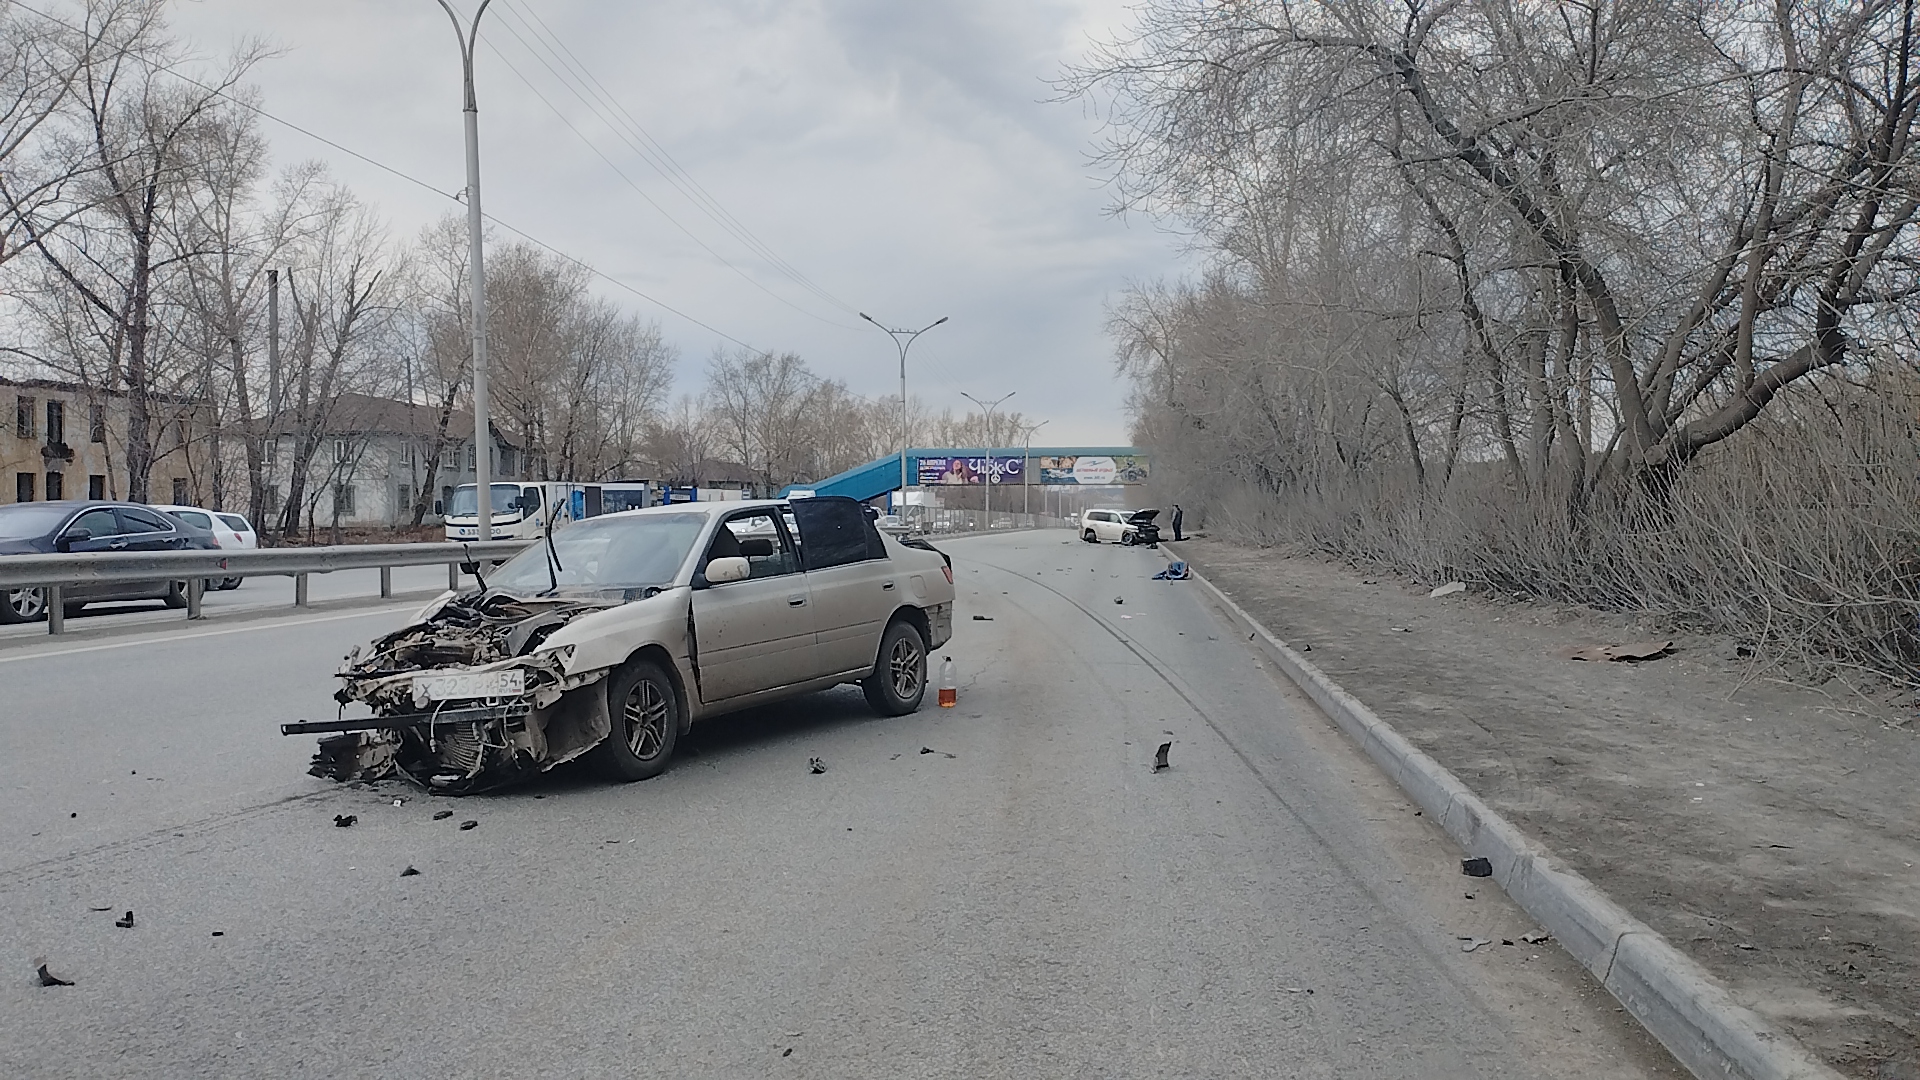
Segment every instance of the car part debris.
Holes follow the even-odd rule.
[[[1429,594],[1430,599],[1442,598],[1465,593],[1468,588],[1464,582],[1454,581],[1434,588]]]
[[[1124,599],[1121,597],[1117,597],[1113,600],[1116,605],[1120,605],[1124,604]]]
[[[409,865],[400,873],[400,877],[420,876],[421,872],[413,866]]]
[[[1590,646],[1565,650],[1561,655],[1570,660],[1593,662],[1642,662],[1666,656],[1675,647],[1672,640],[1661,641],[1650,641],[1608,646]]]
[[[74,986],[75,982],[58,977],[51,973],[46,962],[42,962],[37,965],[37,973],[41,987]]]
[[[357,822],[357,815],[336,815],[334,818],[334,825],[338,828],[346,828],[354,826]]]
[[[132,910],[127,910],[121,918],[115,920],[115,926],[122,928],[133,928],[135,924],[134,913]]]
[[[1466,876],[1483,878],[1492,876],[1493,871],[1490,859],[1483,857],[1475,857],[1461,860],[1461,873]]]
[[[1484,946],[1493,944],[1490,939],[1463,936],[1458,939],[1466,943],[1461,946],[1462,953],[1471,953]]]
[[[90,906],[89,910],[93,912],[104,912],[112,910],[111,904],[106,906]]]
[[[1532,945],[1536,945],[1545,943],[1551,940],[1551,935],[1545,932],[1536,932],[1520,935],[1519,940],[1524,943]]]
[[[1159,771],[1170,768],[1168,756],[1173,742],[1169,741],[1161,744],[1157,749],[1151,771]]]
[[[994,621],[991,617],[979,614],[976,614],[972,616],[972,621]]]
[[[933,750],[932,748],[923,746],[920,751],[920,754],[924,755],[939,754],[949,759],[955,759],[958,755],[942,751]]]
[[[338,675],[343,684],[334,696],[341,705],[365,704],[373,714],[359,718],[281,725],[282,734],[321,734],[309,773],[343,782],[367,782],[404,774],[439,794],[464,794],[499,788],[584,754],[612,731],[603,688],[612,668],[567,673],[572,647],[541,648],[551,635],[574,619],[647,597],[623,595],[522,598],[485,591],[450,598],[421,620],[351,652]]]
[[[825,773],[828,769],[820,757],[813,757],[809,759],[809,772],[816,775]]]
[[[476,828],[478,824],[477,820],[468,819],[462,822],[458,828],[462,831],[468,831]]]
[[[217,931],[212,931],[210,936],[215,937],[220,937],[224,936],[224,931],[215,930]]]
[[[442,810],[435,813],[432,817],[433,820],[443,820],[453,816],[453,811],[449,810]]]

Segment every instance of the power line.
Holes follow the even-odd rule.
[[[843,329],[858,329],[850,325],[824,318],[795,304],[771,290],[744,270],[727,259],[678,220],[656,201],[542,92],[485,34],[480,38],[521,82],[571,131],[631,188],[644,200],[703,250],[747,282],[781,303],[804,315]],[[505,29],[526,47],[526,43],[508,24]],[[542,59],[535,53],[535,60]]]
[[[547,68],[672,186],[717,224],[796,283],[846,313],[857,314],[856,309],[823,288],[789,262],[734,215],[663,147],[531,7],[523,11],[509,0],[502,0],[503,8],[521,23],[541,46],[613,116],[604,113],[549,63]]]

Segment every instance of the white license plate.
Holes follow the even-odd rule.
[[[426,676],[417,676],[413,683],[415,697],[431,701],[519,696],[525,692],[525,672],[519,668],[495,671]]]

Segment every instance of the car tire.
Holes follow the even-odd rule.
[[[1133,546],[1136,542],[1136,536],[1132,531],[1122,532],[1120,539],[1120,543],[1124,546]]]
[[[874,670],[861,684],[867,702],[876,713],[889,718],[917,712],[923,699],[927,680],[927,648],[922,632],[911,622],[903,618],[892,622],[882,636]]]
[[[174,609],[184,608],[188,606],[186,582],[175,581],[169,583],[168,589],[164,598],[164,603],[167,608]]]
[[[587,754],[590,764],[605,778],[620,782],[634,782],[657,776],[668,768],[676,746],[684,711],[680,696],[672,679],[656,662],[635,659],[616,671],[607,684],[608,705],[611,728],[609,736]]]
[[[223,591],[231,591],[236,589],[240,586],[244,579],[240,577],[230,577],[230,578],[219,579],[218,590]]]
[[[46,618],[46,598],[44,589],[34,588],[0,590],[0,624],[13,624],[34,622]]]
[[[1096,533],[1093,529],[1088,529],[1083,532],[1082,538],[1085,542],[1097,545],[1100,541]]]

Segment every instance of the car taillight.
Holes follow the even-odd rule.
[[[953,584],[953,574],[950,566],[943,565],[943,572],[949,585]]]

